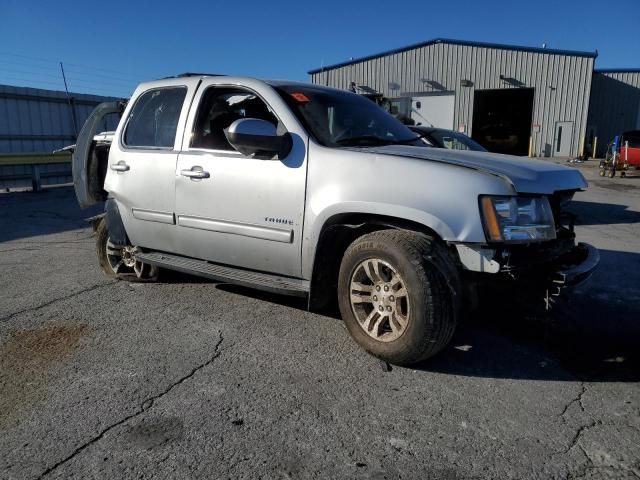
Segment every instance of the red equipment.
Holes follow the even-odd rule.
[[[620,163],[629,167],[640,167],[640,130],[633,131],[623,132],[620,144]]]

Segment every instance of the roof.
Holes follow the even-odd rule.
[[[522,46],[494,43],[481,42],[451,39],[441,38],[437,38],[431,40],[394,49],[344,62],[310,70],[307,74],[313,74],[328,70],[355,64],[365,61],[415,49],[436,44],[449,44],[478,47],[499,49],[528,52],[587,57],[596,58],[598,54],[597,51],[593,52],[555,49]]]
[[[640,68],[600,68],[598,69],[594,69],[595,74],[596,73],[640,73]]]

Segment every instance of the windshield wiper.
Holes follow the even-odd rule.
[[[399,140],[393,141],[395,145],[396,144],[405,144],[414,142],[421,139],[425,138],[427,134],[425,133],[419,133],[421,134],[417,134],[417,136],[407,139],[403,140]]]
[[[415,137],[412,137],[408,139],[400,140],[387,139],[372,135],[366,135],[350,137],[335,141],[339,145],[347,145],[351,144],[358,145],[368,144],[375,145],[400,145],[412,143],[424,137],[427,134],[420,134]]]

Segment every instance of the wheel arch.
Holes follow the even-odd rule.
[[[386,215],[354,212],[333,215],[325,221],[318,236],[311,275],[309,298],[309,310],[317,310],[327,306],[336,296],[336,292],[339,269],[344,253],[351,243],[363,235],[380,230],[391,229],[406,230],[424,234],[444,244],[444,239],[431,227],[416,221]]]

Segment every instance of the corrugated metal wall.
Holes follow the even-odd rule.
[[[594,71],[591,93],[591,101],[589,109],[588,130],[593,129],[594,135],[598,137],[598,151],[601,155],[605,152],[607,144],[614,136],[627,130],[640,129],[640,71],[635,70],[631,71]]]
[[[0,85],[0,153],[46,153],[76,142],[72,114],[65,92]],[[101,102],[113,100],[113,98],[73,93],[71,95],[76,118],[78,132],[95,106]],[[105,125],[105,130],[113,130],[117,125],[117,118],[112,118]]]
[[[536,155],[550,155],[554,147],[555,125],[557,121],[574,121],[571,155],[577,155],[582,139],[585,134],[594,58],[586,55],[533,51],[454,44],[441,42],[365,60],[311,74],[311,82],[348,90],[351,82],[368,86],[391,98],[410,96],[416,92],[434,93],[439,91],[426,82],[437,82],[445,90],[455,92],[454,126],[464,126],[468,135],[472,134],[473,101],[475,90],[528,87],[535,89],[532,125],[540,125],[539,131],[532,131]],[[500,75],[513,79],[517,86],[502,81]],[[471,80],[473,87],[461,87],[461,80]]]

